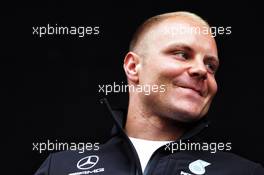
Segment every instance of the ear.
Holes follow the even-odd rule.
[[[140,59],[138,55],[132,52],[128,52],[126,56],[125,57],[123,67],[127,77],[128,81],[128,82],[132,82],[136,84],[139,82],[139,78],[138,74],[139,74],[140,63]]]

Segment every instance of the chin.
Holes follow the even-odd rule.
[[[199,112],[192,112],[188,111],[185,115],[182,116],[183,119],[181,119],[185,122],[194,122],[200,120],[203,116],[199,113],[201,112],[197,113]]]
[[[189,111],[185,112],[182,112],[180,115],[178,112],[178,115],[174,117],[174,119],[182,122],[186,122],[190,123],[188,122],[193,122],[197,121],[203,117],[198,113],[193,113]]]
[[[200,119],[204,116],[201,107],[191,106],[177,106],[170,111],[173,111],[172,117],[175,121],[176,120],[183,122],[192,122],[196,121]]]

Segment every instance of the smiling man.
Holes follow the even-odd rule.
[[[199,147],[199,133],[209,125],[205,116],[208,111],[213,98],[217,91],[217,86],[215,74],[219,66],[219,61],[216,43],[211,33],[202,32],[196,29],[210,29],[209,25],[197,15],[187,12],[174,12],[156,16],[149,19],[139,27],[130,44],[130,50],[125,57],[123,65],[129,86],[150,86],[165,87],[165,91],[156,91],[147,95],[143,92],[129,91],[129,106],[126,114],[119,111],[113,111],[105,99],[103,101],[109,109],[115,123],[111,139],[100,147],[99,151],[88,151],[82,154],[71,151],[62,152],[50,155],[46,161],[38,171],[36,175],[53,174],[106,174],[121,175],[130,174],[181,175],[209,174],[214,175],[259,175],[264,174],[262,166],[233,154],[219,151],[213,153],[203,147]],[[196,144],[195,150],[189,146],[179,150],[179,144]],[[220,150],[230,150],[230,146],[222,145]]]
[[[219,64],[216,44],[214,38],[209,34],[204,34],[196,31],[188,32],[173,30],[180,27],[184,29],[209,27],[206,23],[194,15],[187,13],[172,13],[158,16],[149,20],[145,23],[145,27],[140,28],[131,44],[130,51],[126,56],[124,63],[124,67],[128,80],[129,84],[138,85],[138,84],[165,85],[166,89],[163,93],[152,93],[148,96],[131,92],[128,111],[128,121],[126,127],[129,136],[141,131],[135,128],[141,128],[141,126],[150,127],[147,132],[139,133],[140,137],[152,140],[175,140],[184,132],[185,128],[180,128],[173,123],[189,122],[196,121],[205,115],[217,90],[217,86],[215,78],[215,74]]]

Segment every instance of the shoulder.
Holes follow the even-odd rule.
[[[224,172],[229,172],[235,174],[247,174],[258,175],[262,174],[264,175],[264,169],[261,164],[254,162],[238,155],[230,152],[224,152],[218,151],[220,152],[212,153],[205,153],[207,158],[208,162],[210,162],[212,166],[210,167],[216,167],[220,170]]]
[[[99,145],[99,149],[93,150],[86,150],[82,151],[74,150],[70,150],[53,153],[51,153],[38,170],[34,175],[49,175],[70,174],[75,172],[79,172],[83,170],[95,171],[98,172],[102,170],[102,169],[108,165],[103,162],[110,162],[110,165],[112,165],[111,162],[115,162],[114,158],[120,160],[124,159],[122,155],[123,154],[120,150],[120,146],[122,143],[116,139],[113,139],[104,144]],[[94,164],[97,167],[92,168]],[[94,172],[89,172],[92,173]]]

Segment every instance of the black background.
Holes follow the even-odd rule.
[[[93,142],[97,141],[104,142],[111,127],[112,122],[106,115],[99,102],[100,98],[105,97],[104,93],[99,93],[98,85],[125,82],[125,77],[122,67],[122,61],[128,49],[128,44],[137,26],[149,17],[162,13],[180,10],[190,11],[196,13],[205,19],[213,26],[232,26],[232,35],[217,36],[217,40],[221,65],[217,75],[219,89],[208,115],[212,122],[208,132],[211,139],[220,142],[232,142],[232,151],[251,160],[264,164],[263,153],[263,120],[262,107],[263,89],[261,85],[263,72],[262,59],[263,43],[259,42],[262,35],[262,23],[260,5],[253,1],[238,2],[218,1],[161,1],[143,1],[112,2],[104,1],[62,2],[54,1],[11,4],[5,5],[1,28],[5,30],[2,34],[1,79],[1,98],[3,102],[1,116],[2,150],[2,159],[5,163],[4,169],[10,172],[25,174],[33,174],[50,152],[39,153],[33,150],[32,142],[45,142],[49,139],[64,142]],[[100,34],[81,38],[77,36],[47,36],[39,37],[32,34],[32,27],[41,26],[48,26],[46,24],[68,26],[100,26]],[[127,94],[108,94],[108,99],[113,106],[127,107]]]

